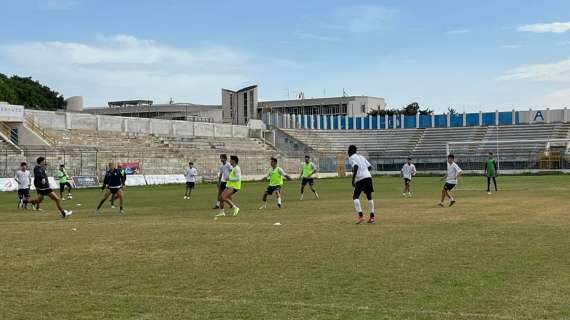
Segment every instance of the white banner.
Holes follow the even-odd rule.
[[[146,181],[148,185],[152,185],[173,184],[184,184],[186,181],[184,175],[179,174],[181,175],[145,175]]]
[[[127,175],[126,182],[125,181],[126,186],[145,186],[146,184],[145,176],[141,175]]]
[[[15,191],[18,189],[18,185],[14,178],[0,178],[0,191],[2,192]]]
[[[0,103],[0,121],[7,122],[23,122],[24,118],[24,108],[23,106]]]

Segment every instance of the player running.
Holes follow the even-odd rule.
[[[486,175],[487,179],[487,192],[489,195],[492,194],[490,188],[490,183],[491,179],[493,180],[494,186],[496,192],[498,191],[496,178],[498,171],[498,166],[497,161],[496,161],[492,152],[489,152],[488,159],[485,164],[484,173]]]
[[[124,200],[122,187],[123,187],[122,179],[120,170],[117,168],[115,163],[108,163],[108,171],[106,172],[102,187],[102,191],[107,188],[100,202],[96,209],[96,214],[100,214],[100,210],[105,202],[111,195],[116,194],[119,200],[119,213],[124,215],[123,202]]]
[[[451,208],[456,202],[455,198],[452,196],[451,192],[455,187],[457,185],[459,176],[463,176],[463,172],[459,166],[455,162],[455,158],[453,154],[449,154],[447,160],[447,173],[441,180],[445,181],[442,191],[441,195],[441,199],[438,206],[443,207],[444,205],[443,203],[446,197],[450,199],[449,205]]]
[[[127,177],[126,170],[119,164],[118,163],[117,167],[121,174],[121,179],[123,195],[126,189],[126,181]],[[112,209],[115,209],[114,201],[116,200],[117,196],[117,194],[113,194],[111,195],[110,204]]]
[[[225,217],[224,204],[226,203],[233,209],[233,213],[232,213],[234,217],[239,214],[240,208],[234,203],[232,198],[241,188],[242,183],[241,179],[241,170],[239,166],[238,167],[239,159],[237,156],[230,156],[230,163],[233,169],[230,171],[226,185],[226,189],[222,192],[220,204],[219,208],[221,212],[215,216],[216,221],[220,217]]]
[[[62,218],[69,217],[74,212],[63,209],[60,198],[53,191],[50,187],[48,177],[45,170],[47,166],[47,162],[44,157],[40,157],[36,160],[37,164],[34,168],[34,185],[39,196],[36,199],[26,200],[23,201],[24,207],[27,203],[31,203],[32,205],[36,205],[36,208],[39,208],[39,204],[43,201],[44,197],[47,196],[54,201]]]
[[[317,172],[317,169],[314,163],[310,161],[310,156],[306,154],[301,173],[301,194],[300,199],[302,202],[304,195],[304,190],[306,185],[308,184],[311,190],[314,194],[317,200],[320,197],[314,187],[314,176]]]
[[[361,224],[366,221],[361,207],[360,198],[361,193],[365,193],[368,203],[368,208],[370,212],[370,217],[366,223],[375,224],[374,202],[372,198],[372,195],[374,191],[372,176],[370,172],[372,168],[371,164],[362,156],[357,153],[357,147],[354,145],[350,145],[348,149],[349,162],[352,167],[352,184],[354,188],[353,196],[353,200],[357,216],[356,224]]]
[[[417,172],[415,166],[412,162],[412,158],[408,157],[405,164],[403,166],[401,170],[401,176],[403,177],[404,181],[404,189],[402,195],[403,197],[407,197],[411,198],[412,196],[411,187],[411,183],[413,176],[415,176]]]
[[[277,202],[278,208],[282,208],[282,200],[281,193],[284,182],[284,177],[288,180],[292,180],[290,176],[286,174],[284,170],[277,166],[278,159],[272,157],[270,161],[271,167],[267,175],[263,180],[269,179],[269,185],[264,194],[262,200],[262,205],[258,210],[262,210],[267,208],[267,197],[275,192],[277,197]]]
[[[26,161],[20,164],[20,169],[16,172],[14,180],[18,183],[18,195],[19,199],[18,208],[27,209],[27,202],[30,197],[30,190],[32,179],[30,171],[28,169]]]
[[[219,209],[223,191],[225,190],[229,175],[232,169],[231,163],[228,163],[227,154],[220,154],[220,160],[221,164],[219,170],[217,186],[218,186],[217,202],[213,209]]]
[[[72,187],[70,180],[71,179],[67,173],[65,169],[65,165],[61,164],[59,169],[56,175],[55,179],[59,181],[60,191],[60,197],[62,201],[65,201],[64,193],[66,186],[68,189],[68,199],[72,199],[73,198],[71,193]]]
[[[198,176],[198,172],[196,168],[193,167],[193,162],[189,162],[188,167],[186,170],[185,175],[186,183],[185,194],[184,199],[190,199],[191,191],[195,188],[196,178]]]

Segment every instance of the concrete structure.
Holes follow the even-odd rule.
[[[82,112],[84,107],[84,98],[81,96],[74,96],[67,99],[66,100],[66,110],[72,112]]]
[[[125,104],[122,106],[118,106],[118,102],[109,102],[112,107],[94,108],[87,108],[83,110],[83,113],[98,115],[120,116],[129,117],[150,118],[170,120],[178,120],[200,122],[211,122],[222,123],[222,110],[221,106],[215,105],[200,105],[188,103],[158,104],[153,104],[151,100],[146,103],[138,103]]]
[[[381,98],[366,96],[345,96],[341,97],[289,100],[269,101],[259,102],[257,108],[257,117],[264,120],[268,124],[277,124],[275,119],[277,115],[321,115],[325,116],[332,115],[338,115],[356,117],[362,117],[375,110],[384,110],[386,106],[385,99]],[[325,127],[320,125],[320,117],[317,117],[316,123],[319,128]]]
[[[223,120],[224,123],[229,123],[237,125],[246,125],[250,119],[260,119],[256,113],[258,102],[258,89],[257,85],[246,87],[237,91],[233,91],[228,89],[222,89],[222,98]]]

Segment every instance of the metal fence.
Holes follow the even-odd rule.
[[[141,174],[182,174],[189,161],[193,161],[203,177],[216,176],[219,165],[219,152],[209,152],[201,150],[173,151],[158,149],[152,152],[136,150],[119,150],[115,151],[48,149],[27,148],[22,151],[12,150],[0,150],[0,177],[12,177],[22,161],[27,162],[32,168],[36,161],[37,157],[43,157],[47,159],[48,165],[47,171],[48,175],[54,175],[60,164],[65,164],[67,172],[75,176],[102,176],[109,162],[138,163]],[[321,173],[351,172],[346,153],[324,153],[299,151],[279,152],[225,152],[229,155],[239,155],[242,172],[246,175],[261,175],[266,173],[270,166],[269,158],[276,155],[280,160],[279,165],[289,173],[299,173],[305,156],[309,154]],[[497,159],[501,170],[515,170],[520,171],[541,170],[545,171],[560,170],[570,170],[570,159],[565,157],[552,154],[547,157],[543,155],[529,153],[515,156],[509,155],[500,155]],[[398,173],[406,158],[364,153],[376,171]],[[442,157],[419,158],[413,159],[418,171],[446,171],[446,158]],[[462,157],[458,156],[457,161],[463,170],[483,170],[487,158],[483,156]]]

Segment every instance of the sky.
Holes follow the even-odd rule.
[[[279,100],[296,97],[303,90],[305,97],[341,96],[344,90],[348,95],[367,95],[385,98],[389,108],[401,107],[413,102],[440,112],[452,107],[459,111],[500,110],[570,106],[570,1],[564,0],[462,0],[397,0],[387,1],[296,0],[282,1],[218,0],[214,1],[148,0],[0,0],[3,26],[0,30],[0,73],[32,77],[68,97],[78,95],[84,96],[86,107],[102,107],[110,100],[133,99],[150,99],[160,104],[170,101],[221,105],[221,88],[236,89],[258,83],[260,100]]]

